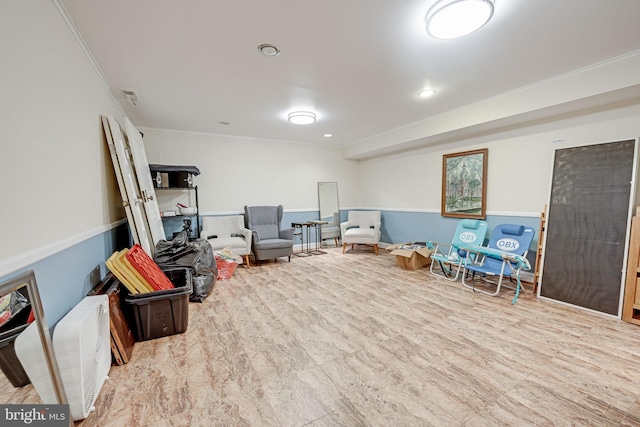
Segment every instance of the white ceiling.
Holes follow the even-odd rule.
[[[112,0],[106,1],[60,0],[127,115],[138,127],[169,129],[342,146],[357,143],[460,108],[640,50],[640,0],[497,0],[494,18],[481,30],[456,40],[439,40],[429,37],[424,28],[424,17],[435,0]],[[287,123],[286,114],[297,109],[314,110],[319,118],[315,124],[301,127]],[[257,46],[269,42],[282,49],[278,57],[266,57],[258,53]],[[135,107],[125,100],[121,89],[136,90],[140,100]],[[417,93],[426,86],[438,91],[432,98],[418,98]],[[333,133],[333,138],[323,138],[324,133]]]

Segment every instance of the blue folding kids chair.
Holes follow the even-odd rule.
[[[460,249],[462,245],[476,245],[480,246],[483,244],[487,230],[487,222],[479,220],[463,219],[458,222],[451,245],[432,242],[428,242],[433,246],[433,252],[431,255],[431,262],[430,271],[432,275],[451,281],[456,281],[463,266],[468,260],[467,251]],[[434,264],[440,267],[442,273],[434,271]]]
[[[469,246],[461,246],[470,254],[476,254],[472,262],[465,264],[462,282],[465,287],[492,296],[498,295],[503,284],[503,278],[516,279],[516,287],[503,286],[516,291],[512,304],[516,302],[522,287],[520,276],[521,270],[530,270],[531,266],[526,257],[527,253],[535,234],[535,229],[521,225],[507,224],[497,225],[492,233],[487,247]],[[496,287],[494,292],[476,288],[475,282],[478,278],[485,284]]]

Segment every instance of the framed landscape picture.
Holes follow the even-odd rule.
[[[447,217],[486,219],[486,183],[488,148],[469,151],[443,155],[442,190],[441,215]]]

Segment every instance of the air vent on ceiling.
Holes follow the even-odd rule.
[[[122,91],[127,100],[133,105],[135,106],[139,100],[138,96],[136,92],[132,90],[125,90],[123,89]]]

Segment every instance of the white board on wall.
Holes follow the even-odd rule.
[[[545,240],[539,296],[613,316],[620,317],[623,285],[631,215],[631,202],[635,199],[634,179],[637,169],[637,143],[633,140],[557,149],[555,153],[553,173]]]

